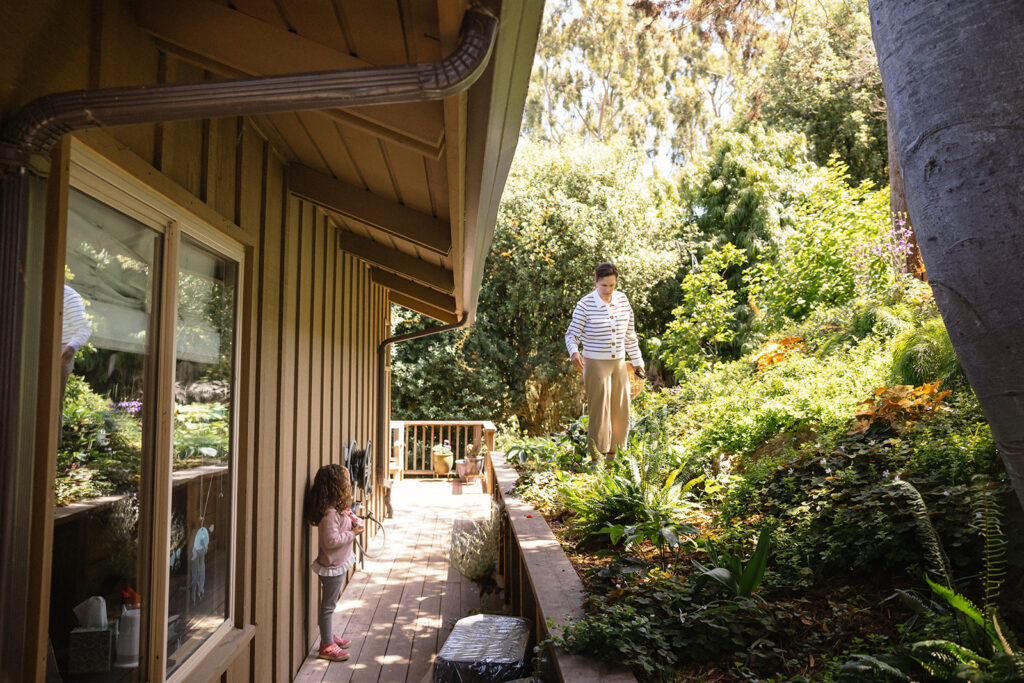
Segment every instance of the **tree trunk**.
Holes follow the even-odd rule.
[[[1024,46],[1024,4],[1018,0],[869,0],[873,34],[908,205],[935,297],[957,353],[984,410],[1018,499],[1024,506],[1024,225]]]
[[[898,236],[901,230],[906,229],[909,233],[907,238],[909,251],[905,255],[903,267],[904,271],[923,281],[927,281],[927,277],[913,225],[909,217],[900,166],[896,149],[891,116],[887,113],[887,134],[890,189],[890,223],[894,236]]]

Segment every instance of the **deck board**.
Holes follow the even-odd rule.
[[[402,681],[417,683],[429,676],[434,658],[458,619],[481,608],[477,588],[448,565],[446,551],[454,527],[468,525],[467,520],[484,518],[490,511],[490,499],[477,483],[463,486],[450,481],[406,479],[395,484],[392,493],[395,518],[384,521],[388,536],[386,552],[378,559],[365,559],[365,568],[357,571],[342,592],[334,617],[335,634],[353,640],[349,649],[350,659],[344,662],[327,662],[316,658],[317,642],[294,679],[304,683],[393,682]]]

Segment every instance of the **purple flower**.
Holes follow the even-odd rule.
[[[120,410],[127,413],[134,414],[140,412],[142,408],[142,402],[140,401],[128,400],[130,401],[122,401],[115,404],[115,407]]]

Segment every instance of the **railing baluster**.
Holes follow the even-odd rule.
[[[488,421],[438,421],[413,422],[405,421],[391,421],[392,442],[390,446],[404,453],[403,469],[405,475],[434,475],[432,447],[448,441],[455,459],[465,459],[469,454],[469,447],[473,447],[474,454],[479,455],[481,447],[486,445],[489,450],[493,450],[494,436],[494,425]],[[399,447],[394,446],[395,441],[401,443]]]

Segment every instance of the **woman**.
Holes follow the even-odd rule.
[[[626,296],[616,290],[618,273],[614,264],[605,262],[599,265],[595,272],[595,290],[578,301],[565,337],[566,345],[573,367],[583,372],[588,411],[588,444],[592,459],[597,461],[603,453],[610,461],[617,448],[624,448],[628,436],[630,391],[625,356],[628,352],[633,371],[642,379],[645,375],[635,328],[633,311]]]

